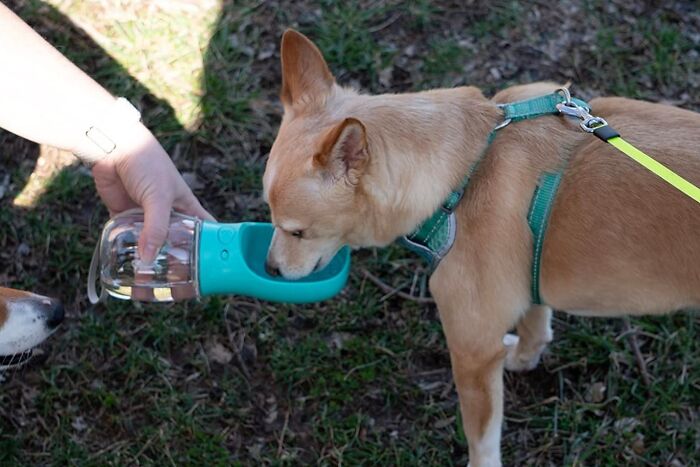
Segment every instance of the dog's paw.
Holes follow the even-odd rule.
[[[540,359],[540,355],[522,355],[516,350],[508,351],[505,361],[505,369],[509,371],[518,372],[530,371],[537,367]]]
[[[519,342],[520,340],[519,336],[518,336],[514,334],[508,333],[504,335],[503,340],[503,345],[509,349],[515,348]]]
[[[522,345],[520,338],[516,335],[510,334],[506,334],[503,339],[503,342],[506,347],[507,352],[504,364],[506,370],[511,371],[529,371],[535,368],[539,362],[541,355],[547,343],[528,348]]]

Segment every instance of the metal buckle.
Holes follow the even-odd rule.
[[[608,125],[607,121],[600,117],[595,117],[591,116],[591,118],[585,120],[580,123],[581,128],[585,131],[591,133],[600,128]]]
[[[591,115],[586,109],[578,105],[570,99],[570,94],[563,88],[559,91],[564,91],[566,101],[562,103],[557,104],[557,110],[564,115],[575,117],[581,119],[580,126],[584,131],[591,133],[597,129],[609,125],[605,119]]]
[[[509,124],[511,123],[512,119],[510,118],[505,118],[502,122],[495,126],[492,131],[496,131],[503,128]],[[502,110],[506,107],[506,104],[498,104],[497,107]],[[505,115],[505,110],[504,112],[504,117]]]
[[[511,123],[511,119],[509,118],[507,119],[506,119],[502,122],[496,126],[494,127],[493,131],[496,131],[503,128],[509,124]]]

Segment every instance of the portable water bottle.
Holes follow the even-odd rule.
[[[277,302],[304,303],[324,300],[338,293],[347,281],[350,263],[348,247],[344,247],[325,268],[302,279],[293,281],[270,275],[265,271],[265,261],[274,228],[270,223],[247,222],[226,224],[206,221],[172,212],[167,239],[152,264],[144,264],[139,257],[138,242],[143,226],[143,210],[130,210],[112,218],[105,225],[93,258],[88,285],[89,300],[96,302],[107,295],[122,299],[156,302],[180,301],[207,295],[244,295]],[[103,291],[99,298],[94,286],[98,275]]]

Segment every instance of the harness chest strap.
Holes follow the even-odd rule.
[[[480,155],[458,187],[451,192],[438,210],[429,218],[422,223],[412,232],[399,240],[402,245],[418,254],[428,262],[430,269],[434,270],[449,251],[454,242],[456,234],[456,217],[454,211],[461,200],[468,186],[470,179],[496,136],[498,130],[511,123],[547,115],[555,115],[560,113],[556,106],[567,101],[568,97],[556,91],[555,93],[530,99],[499,105],[504,117],[503,121],[490,132],[487,142]],[[576,104],[588,110],[588,106],[584,101],[573,99]]]
[[[542,249],[554,199],[558,190],[563,174],[563,169],[558,172],[545,172],[540,175],[538,184],[534,191],[528,215],[528,223],[533,235],[533,254],[531,270],[531,295],[533,304],[542,304],[540,293],[540,276]]]
[[[566,102],[573,102],[582,109],[589,109],[586,102],[576,99],[571,99],[568,94],[556,92],[551,94],[521,101],[499,105],[504,114],[504,121],[493,129],[488,137],[487,143],[480,156],[457,188],[451,192],[438,211],[425,221],[413,232],[399,240],[402,244],[427,260],[431,269],[435,269],[441,260],[449,251],[456,237],[456,217],[454,211],[461,200],[472,176],[499,130],[511,123],[547,115],[558,115],[560,111],[557,106]],[[528,215],[528,222],[533,234],[532,293],[532,298],[535,303],[540,303],[539,286],[539,276],[542,247],[552,203],[559,185],[566,163],[555,172],[542,173],[534,193]]]

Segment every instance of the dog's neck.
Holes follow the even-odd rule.
[[[353,100],[352,113],[365,123],[371,162],[369,169],[362,179],[362,187],[367,196],[367,215],[375,217],[374,222],[365,223],[373,228],[372,236],[381,244],[389,243],[399,236],[410,232],[437,209],[451,191],[460,183],[486,147],[489,133],[502,117],[501,111],[474,87],[460,88],[399,95],[359,96]]]

